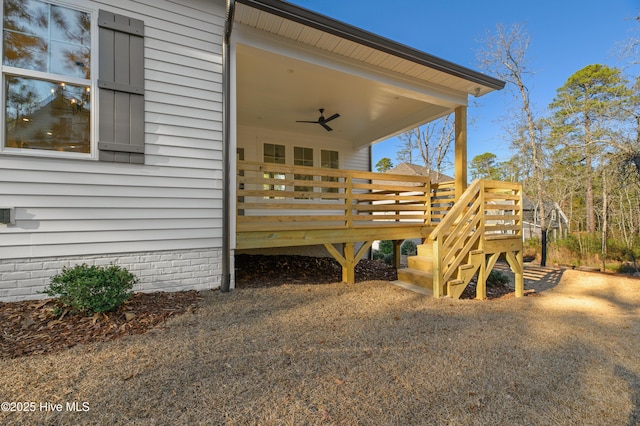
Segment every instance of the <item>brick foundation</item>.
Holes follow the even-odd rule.
[[[127,269],[138,277],[139,281],[133,288],[137,292],[199,290],[218,288],[221,282],[222,268],[222,251],[218,249],[200,249],[196,250],[183,250],[79,256],[39,258],[0,259],[0,301],[5,302],[46,298],[46,295],[41,293],[50,283],[50,278],[61,271],[64,266],[72,267],[78,264],[97,265],[108,265],[112,263]]]

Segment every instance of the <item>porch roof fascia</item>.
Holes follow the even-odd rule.
[[[340,21],[281,0],[235,0],[237,2],[253,8],[333,35],[409,61],[483,86],[491,90],[500,90],[504,88],[505,82],[493,77],[470,69],[419,50]]]

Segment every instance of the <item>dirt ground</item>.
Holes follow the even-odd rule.
[[[127,336],[106,342],[80,344],[57,353],[0,359],[0,395],[2,424],[55,425],[80,424],[148,425],[181,424],[277,425],[312,424],[404,424],[491,425],[497,424],[640,425],[640,279],[577,271],[527,267],[524,287],[536,291],[523,298],[501,298],[487,301],[430,299],[381,281],[366,281],[355,284],[295,284],[241,289],[228,293],[202,291],[200,306],[169,319],[145,334]]]

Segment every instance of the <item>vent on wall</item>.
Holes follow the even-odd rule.
[[[11,207],[0,207],[0,224],[11,225],[15,224],[15,208]]]

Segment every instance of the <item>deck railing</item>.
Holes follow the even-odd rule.
[[[427,176],[413,176],[276,164],[238,161],[237,166],[237,228],[238,232],[249,231],[312,229],[330,228],[334,229],[379,226],[391,226],[399,222],[404,223],[411,222],[425,226],[435,226],[453,206],[454,196],[453,183],[432,184]]]
[[[434,263],[434,296],[439,297],[445,294],[445,284],[454,278],[459,266],[467,261],[468,254],[474,249],[483,249],[492,241],[515,239],[522,243],[522,188],[520,184],[487,180],[476,180],[467,189],[450,212],[429,235],[428,240],[433,243]],[[497,255],[504,251],[509,257],[511,246],[502,248],[498,242]],[[495,248],[486,253],[496,254]]]

